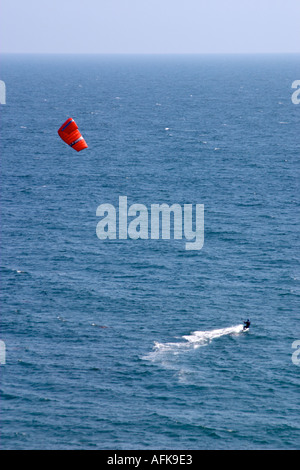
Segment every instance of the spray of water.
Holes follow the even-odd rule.
[[[144,359],[149,360],[155,362],[170,353],[175,356],[180,354],[191,349],[196,349],[202,346],[205,346],[215,339],[227,335],[238,335],[243,332],[243,326],[244,325],[240,324],[235,326],[224,328],[212,330],[204,331],[195,331],[188,335],[184,335],[180,341],[176,342],[172,342],[164,343],[154,342],[154,346],[153,351],[143,358]]]

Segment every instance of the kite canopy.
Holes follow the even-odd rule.
[[[58,133],[62,140],[77,151],[79,152],[80,151],[86,148],[88,148],[88,146],[85,141],[81,134],[75,121],[71,118],[70,118],[59,128]]]

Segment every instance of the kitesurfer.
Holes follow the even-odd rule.
[[[243,329],[245,330],[249,328],[251,323],[249,319],[246,320],[248,321],[244,321],[244,325]]]

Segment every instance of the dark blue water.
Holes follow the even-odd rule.
[[[291,102],[291,83],[300,77],[300,56],[81,56],[7,56],[2,59],[1,76],[7,87],[6,105],[1,105],[1,339],[6,344],[6,363],[1,366],[1,448],[8,449],[299,449],[300,439],[299,410],[299,368],[292,360],[292,343],[299,338],[299,131],[300,107]],[[205,204],[205,241],[201,251],[186,251],[184,240],[98,240],[96,208],[105,202],[118,206],[119,196],[127,196],[129,204]],[[69,116],[74,117],[90,148],[78,154],[61,141],[56,131]],[[252,322],[250,331],[242,334],[240,325],[248,317]]]

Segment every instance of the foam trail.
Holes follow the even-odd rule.
[[[170,355],[175,356],[191,349],[195,349],[201,346],[204,346],[210,343],[213,339],[221,337],[227,335],[236,335],[240,334],[243,330],[243,324],[238,325],[219,329],[204,331],[194,331],[189,335],[185,335],[181,337],[186,341],[164,343],[154,342],[154,348],[152,352],[142,358],[144,359],[154,361],[158,360],[160,358],[165,358]]]
[[[191,334],[192,335],[186,335],[182,337],[191,343],[198,343],[202,344],[203,343],[205,344],[212,341],[213,339],[226,335],[238,334],[242,332],[243,330],[243,326],[242,324],[234,326],[220,329],[217,329],[209,331],[196,331]]]

